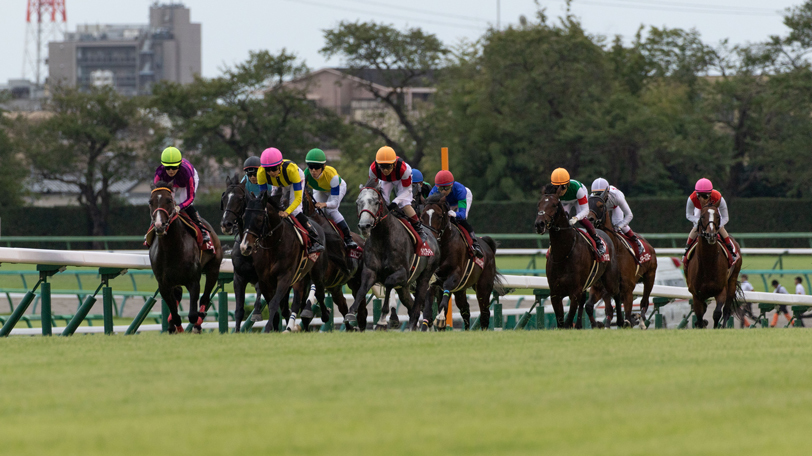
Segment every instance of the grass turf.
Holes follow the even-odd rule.
[[[0,341],[0,453],[19,455],[60,454],[330,454],[644,454],[805,454],[811,416],[812,332],[793,330],[709,331],[637,331],[456,333],[408,334],[399,333],[199,336],[145,334],[134,337],[12,338]]]

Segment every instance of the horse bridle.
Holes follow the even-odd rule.
[[[244,215],[237,212],[226,207],[224,209],[224,205],[222,199],[226,194],[230,190],[227,188],[226,192],[224,192],[221,198],[221,202],[220,209],[226,213],[230,213],[234,215],[236,219],[238,224],[243,225],[243,221],[242,217]],[[240,201],[245,205],[246,196],[244,193]],[[237,237],[242,230],[239,229],[237,231]],[[239,185],[234,186],[235,189],[239,187]],[[244,213],[246,209],[244,207],[243,212]]]
[[[715,238],[715,234],[711,235],[710,233],[706,233],[705,230],[707,227],[703,222],[701,215],[697,223],[698,234],[707,240],[711,240]]]
[[[603,226],[607,212],[606,206],[604,206],[602,215],[599,219],[597,212],[594,212],[596,217],[595,221],[597,226]],[[597,199],[604,202],[605,205],[606,203],[600,195],[593,195],[589,197],[589,200]]]
[[[441,217],[441,224],[443,228],[439,230],[434,228],[429,224],[423,224],[423,226],[435,234],[438,242],[442,240],[443,235],[450,222],[448,219],[449,218],[448,211],[443,211],[441,207],[439,212],[443,213]],[[429,206],[440,206],[435,203],[426,203],[423,208],[424,209]]]
[[[561,204],[560,199],[557,203],[556,212],[549,220],[548,222],[545,222],[545,230],[550,231],[554,231],[558,232],[558,231],[570,229],[575,229],[568,224],[566,227],[552,226],[552,225],[555,220],[555,216],[560,212],[564,212],[562,202]],[[536,216],[542,216],[546,215],[546,211],[538,211]]]
[[[285,219],[280,219],[280,221],[274,228],[267,232],[265,228],[270,226],[268,221],[269,215],[266,208],[258,209],[246,208],[244,212],[261,212],[265,213],[262,223],[262,230],[261,235],[255,234],[250,228],[246,228],[243,233],[243,240],[248,234],[256,236],[253,245],[254,248],[259,248],[270,251],[271,247],[264,247],[260,243],[270,236],[281,226]],[[281,241],[282,237],[280,237],[277,243]]]
[[[376,228],[377,224],[384,220],[388,215],[389,213],[383,214],[385,204],[383,204],[384,199],[382,194],[380,190],[374,187],[364,187],[362,190],[370,189],[375,191],[378,196],[378,209],[376,213],[374,213],[368,209],[363,209],[358,213],[359,219],[364,212],[369,213],[373,218],[373,223],[370,229]],[[381,218],[381,213],[383,215]]]
[[[159,207],[152,211],[151,215],[151,219],[154,224],[155,215],[159,210],[165,213],[167,217],[166,227],[168,228],[171,223],[177,218],[179,214],[172,214],[166,209],[162,207]],[[173,207],[175,206],[174,202],[174,198],[173,194],[171,190],[165,187],[159,187],[152,190],[151,194],[155,193],[156,191],[163,190],[167,191],[169,193],[169,197]]]

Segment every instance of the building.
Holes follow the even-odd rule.
[[[41,100],[45,95],[43,88],[38,88],[34,82],[24,79],[11,79],[5,84],[0,84],[0,94],[5,96],[7,92],[8,99],[0,103],[0,109],[11,111],[37,111],[41,109]]]
[[[75,32],[66,33],[64,41],[49,43],[49,84],[63,84],[84,88],[103,85],[111,85],[120,93],[127,95],[148,94],[155,82],[164,80],[182,83],[192,82],[195,74],[201,73],[201,24],[190,22],[190,10],[179,3],[167,4],[154,3],[149,9],[149,24],[80,25]]]

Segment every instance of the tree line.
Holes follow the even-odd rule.
[[[305,80],[310,69],[292,51],[257,51],[216,78],[197,77],[192,84],[158,83],[150,96],[127,98],[104,86],[85,91],[55,86],[41,116],[4,113],[0,118],[0,208],[22,204],[27,179],[51,179],[79,187],[79,201],[93,222],[92,234],[105,234],[110,207],[119,203],[109,189],[118,182],[151,177],[161,148],[178,144],[196,165],[239,169],[244,159],[274,145],[299,163],[311,147],[341,149],[343,158],[335,165],[353,188],[366,180],[366,170],[379,146],[389,145],[430,180],[440,166],[439,148],[450,147],[452,172],[482,200],[533,200],[555,167],[565,166],[574,178],[588,182],[601,175],[632,196],[673,196],[687,194],[698,177],[709,177],[727,197],[809,197],[812,126],[812,0],[784,12],[785,34],[755,44],[705,43],[697,31],[642,26],[630,42],[589,34],[574,15],[550,19],[542,8],[535,17],[503,30],[490,29],[476,41],[449,45],[419,28],[401,30],[376,22],[343,22],[324,32],[323,56],[338,58],[350,74],[380,69],[391,92],[368,82],[367,88],[381,108],[368,115],[348,119],[307,99],[307,85],[289,83]],[[431,83],[437,89],[429,101],[408,106],[402,94],[408,87]]]

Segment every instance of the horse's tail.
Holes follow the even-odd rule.
[[[741,283],[737,281],[736,284],[736,290],[729,304],[733,314],[743,321],[744,319],[744,313],[743,306],[749,304],[746,300],[743,289],[741,287]]]
[[[503,275],[496,270],[494,278],[494,286],[493,291],[502,296],[510,292],[504,284],[504,279]],[[495,260],[495,256],[498,246],[498,242],[488,236],[484,236],[480,238],[486,243],[491,249],[494,255],[494,262]]]

